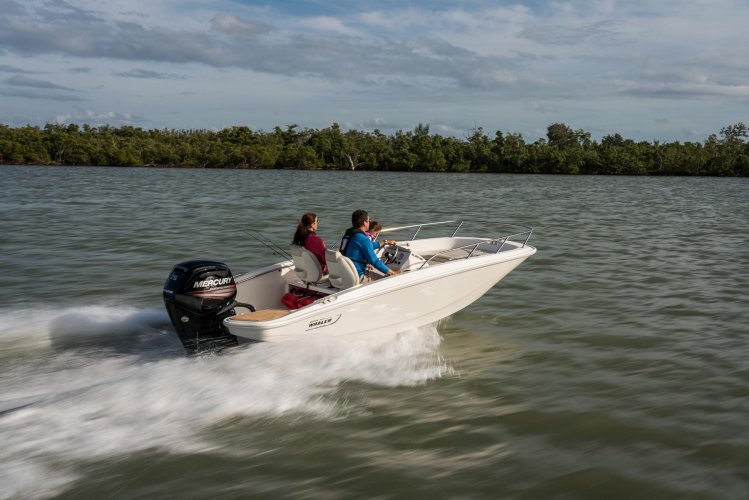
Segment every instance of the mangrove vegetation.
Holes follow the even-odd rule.
[[[460,138],[430,134],[429,125],[419,124],[413,131],[399,131],[392,135],[354,130],[343,131],[336,123],[320,130],[289,125],[284,129],[277,127],[272,131],[254,131],[242,125],[217,131],[203,130],[147,130],[131,126],[113,127],[103,126],[48,124],[41,128],[36,126],[14,127],[0,125],[0,164],[132,166],[215,168],[321,169],[347,169],[393,171],[481,172],[503,173],[749,176],[749,148],[747,127],[743,122],[727,126],[701,142],[683,142],[637,141],[623,138],[620,134],[606,135],[598,143],[588,132],[557,123],[550,125],[545,138],[527,143],[521,134],[497,131],[491,136],[479,127]]]

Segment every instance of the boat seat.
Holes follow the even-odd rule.
[[[294,270],[296,274],[303,282],[315,284],[325,280],[327,277],[323,272],[322,267],[318,259],[312,252],[300,245],[292,244],[290,246],[291,255],[294,263]]]
[[[330,282],[333,287],[343,290],[357,286],[360,281],[358,273],[352,261],[348,258],[344,256],[338,250],[326,249],[326,260],[328,267]]]

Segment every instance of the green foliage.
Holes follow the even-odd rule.
[[[712,134],[703,143],[689,142],[683,143],[637,142],[624,138],[618,133],[604,136],[598,144],[588,133],[558,122],[548,126],[546,138],[527,144],[521,134],[497,131],[490,138],[480,126],[462,139],[431,134],[429,125],[420,123],[410,132],[399,131],[389,137],[376,130],[370,133],[356,130],[343,131],[336,122],[321,130],[301,128],[294,123],[268,132],[254,131],[242,125],[217,131],[201,130],[146,130],[131,126],[113,127],[103,126],[48,124],[41,128],[33,126],[14,128],[0,124],[0,164],[24,164],[230,168],[347,169],[408,171],[526,173],[552,174],[673,175],[749,176],[749,128],[743,122],[723,127],[718,135]]]

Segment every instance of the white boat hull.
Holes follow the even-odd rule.
[[[278,342],[298,340],[318,336],[336,337],[346,335],[377,335],[387,331],[401,331],[434,323],[461,310],[474,302],[537,250],[531,246],[525,245],[495,254],[488,254],[424,268],[381,279],[375,282],[335,293],[276,319],[265,321],[244,321],[233,318],[224,319],[224,326],[241,341],[265,341]],[[278,295],[282,290],[276,276],[292,272],[289,262],[272,266],[243,281],[242,276],[237,279],[238,299],[251,303],[261,301],[260,290]],[[253,280],[267,280],[266,286],[258,286]]]

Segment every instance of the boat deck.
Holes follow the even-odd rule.
[[[231,317],[230,319],[242,321],[253,321],[257,322],[264,321],[269,321],[283,316],[289,313],[291,311],[284,309],[265,309],[263,310],[259,310],[252,312],[240,314]]]
[[[451,250],[445,251],[432,255],[421,255],[431,265],[449,262],[454,260],[465,259],[469,257],[476,257],[482,255],[492,254],[495,252],[488,252],[477,249],[471,254],[471,248],[457,248]]]

